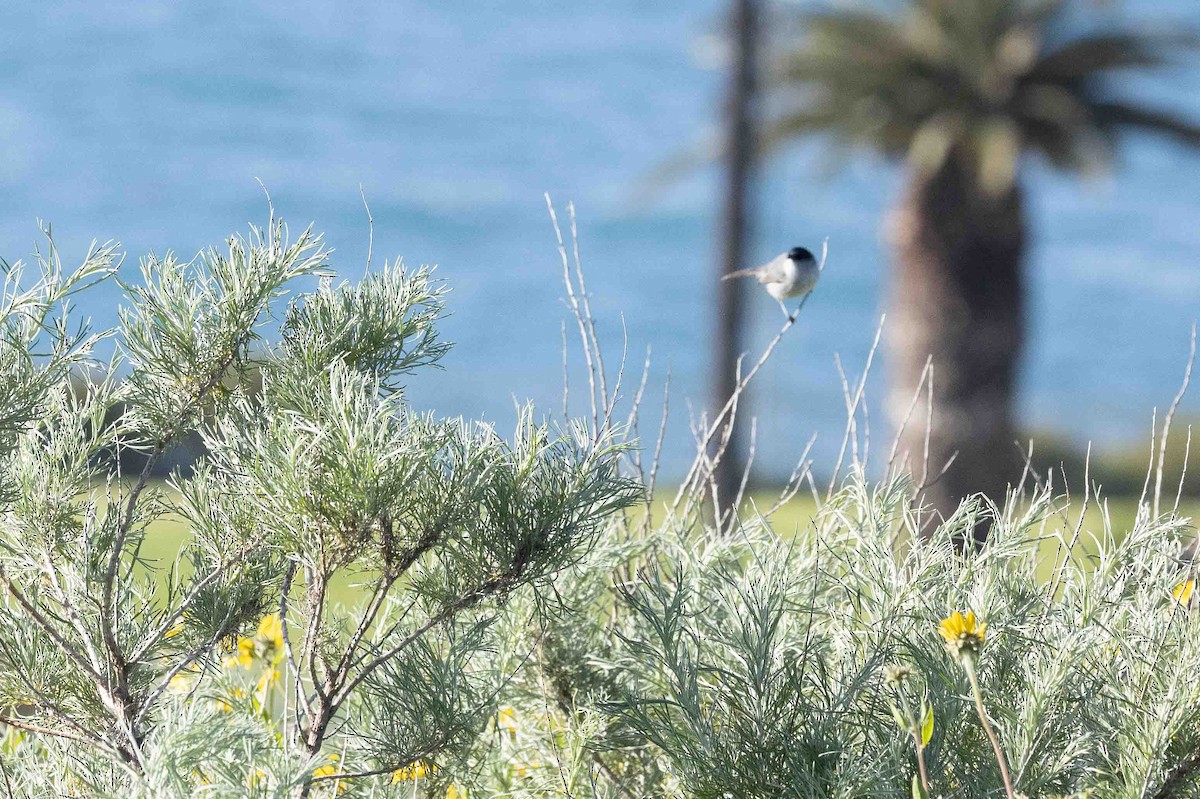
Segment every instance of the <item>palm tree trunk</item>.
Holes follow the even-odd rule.
[[[757,30],[757,0],[732,0],[730,36],[736,47],[726,98],[727,147],[723,210],[721,220],[721,254],[717,277],[744,267],[749,233],[749,209],[754,149],[754,100],[756,92]],[[718,294],[712,389],[712,417],[718,415],[735,390],[737,361],[743,350],[744,280],[717,281]],[[735,425],[713,474],[717,495],[717,518],[735,498],[745,466],[745,447],[740,427]]]
[[[918,390],[923,393],[902,434],[900,452],[921,488],[922,500],[933,512],[931,522],[950,517],[965,496],[978,493],[1000,502],[1019,471],[1020,460],[1014,419],[1015,381],[1024,339],[1024,274],[1025,224],[1020,184],[1000,196],[990,195],[979,186],[973,173],[953,158],[932,175],[912,177],[890,219],[889,229],[895,260],[891,287],[889,333],[890,367],[889,412],[896,426],[902,424]],[[926,431],[926,396],[920,382],[928,358],[931,364],[933,429]],[[986,522],[971,532],[977,543],[987,536]]]

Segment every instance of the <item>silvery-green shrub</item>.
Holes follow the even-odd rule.
[[[497,639],[512,596],[535,602],[592,547],[606,518],[637,500],[638,486],[618,472],[622,443],[581,423],[554,428],[523,408],[509,437],[490,424],[419,414],[408,405],[404,386],[441,362],[449,348],[436,332],[445,294],[428,270],[386,265],[356,283],[337,283],[328,250],[309,230],[294,237],[275,220],[186,261],[149,255],[125,290],[116,330],[92,335],[76,312],[97,282],[116,280],[116,246],[94,245],[78,270],[64,270],[52,241],[31,270],[8,266],[0,310],[0,716],[7,732],[0,749],[0,782],[11,796],[297,796],[360,793],[411,795],[414,784],[440,780],[435,764],[469,748],[494,714],[498,693],[517,666]],[[204,453],[192,472],[160,481],[156,470],[182,440],[199,436]],[[167,530],[182,531],[178,559],[156,558]]]
[[[997,746],[1017,795],[1159,799],[1200,795],[1200,610],[1194,566],[1178,552],[1193,528],[1181,510],[1145,501],[1128,530],[1040,486],[1015,492],[1003,508],[972,500],[932,532],[903,474],[872,481],[858,468],[817,501],[813,520],[799,530],[777,530],[751,506],[715,515],[707,504],[714,427],[701,426],[699,457],[674,503],[648,492],[656,469],[630,447],[643,380],[625,431],[616,424],[621,378],[608,390],[583,287],[567,288],[591,367],[591,421],[552,427],[523,409],[510,436],[484,424],[414,412],[404,390],[449,349],[436,333],[444,295],[428,271],[386,266],[356,284],[336,283],[329,255],[308,231],[293,240],[278,222],[187,262],[149,257],[127,291],[118,330],[91,335],[67,307],[116,270],[115,247],[94,245],[79,269],[64,273],[52,245],[31,276],[9,267],[0,303],[0,616],[0,782],[9,796],[152,797],[731,797],[1004,797]],[[958,610],[988,623],[971,664],[979,681],[977,702],[960,649],[949,649],[938,625]],[[203,442],[196,469],[163,482],[152,477],[180,440]],[[993,521],[987,545],[964,554],[956,544],[985,515]],[[178,560],[158,555],[169,529],[184,534]]]

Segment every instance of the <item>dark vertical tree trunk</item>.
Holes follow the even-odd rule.
[[[888,330],[891,372],[888,411],[898,425],[917,393],[927,358],[932,362],[933,425],[928,438],[928,469],[924,462],[926,435],[926,396],[923,392],[901,439],[901,451],[915,480],[925,479],[921,500],[934,511],[933,522],[949,517],[964,497],[979,492],[1001,503],[1009,485],[1019,474],[1020,461],[1014,417],[1016,373],[1023,345],[1025,289],[1023,267],[1025,244],[1022,191],[1019,185],[999,197],[983,191],[970,171],[953,159],[931,176],[913,176],[889,222],[889,233],[895,252]],[[977,542],[987,535],[988,526],[982,523],[972,532]],[[942,468],[953,456],[954,461],[942,475]]]
[[[718,277],[743,267],[749,238],[750,194],[755,146],[754,137],[758,14],[757,0],[733,0],[730,22],[730,36],[734,49],[725,107],[727,145],[724,178],[724,197],[721,221],[721,248]],[[712,389],[712,415],[719,414],[735,388],[737,360],[743,349],[744,280],[717,281],[718,300],[714,347],[714,367]],[[720,505],[723,509],[735,497],[745,464],[744,425],[737,425],[714,475]]]

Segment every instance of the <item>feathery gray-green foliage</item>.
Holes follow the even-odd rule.
[[[627,444],[638,425],[639,386],[625,427],[617,424],[621,379],[609,394],[585,292],[566,275],[591,373],[592,423],[545,424],[524,408],[510,437],[490,425],[413,412],[404,387],[448,352],[435,331],[444,296],[428,271],[388,266],[355,285],[333,283],[329,255],[308,231],[293,240],[274,223],[183,265],[171,257],[143,261],[144,286],[130,288],[112,364],[93,363],[97,338],[66,322],[65,301],[115,270],[116,249],[94,246],[80,270],[64,274],[52,248],[31,288],[10,268],[3,299],[0,557],[0,782],[8,796],[159,797],[779,797],[1003,797],[1005,764],[1016,795],[1160,799],[1200,795],[1200,624],[1192,565],[1176,557],[1190,520],[1143,505],[1132,530],[1116,530],[1042,487],[1015,494],[1003,509],[970,500],[927,541],[912,486],[902,474],[872,484],[852,447],[853,467],[803,530],[778,531],[749,507],[714,524],[702,500],[709,494],[713,451],[702,445],[686,487],[663,509],[646,500],[656,469]],[[162,486],[149,479],[155,459],[195,430],[207,445],[196,471]],[[140,554],[151,523],[180,519],[190,532],[177,564],[152,563]],[[955,544],[983,513],[996,519],[986,546],[963,555]],[[141,475],[112,474],[121,447],[150,453]],[[332,590],[347,581],[357,584],[354,606],[336,607]],[[721,418],[700,425],[700,441],[720,440]],[[944,620],[970,610],[987,629]]]
[[[7,268],[0,347],[0,470],[4,501],[0,523],[0,720],[9,729],[0,758],[6,790],[15,795],[144,796],[302,796],[341,793],[348,781],[397,795],[410,787],[392,774],[470,746],[516,662],[496,656],[495,628],[510,596],[543,593],[594,544],[605,518],[636,500],[638,487],[617,470],[624,446],[611,435],[570,424],[560,430],[523,409],[511,440],[489,425],[417,414],[407,406],[404,384],[449,351],[436,332],[444,291],[428,271],[386,265],[356,285],[334,285],[328,250],[309,230],[292,239],[275,219],[185,263],[172,255],[143,259],[140,283],[127,286],[118,330],[96,336],[74,329],[66,300],[116,272],[116,247],[95,245],[78,271],[64,274],[52,243],[32,288],[18,266]],[[176,564],[153,563],[139,554],[151,524],[166,517],[182,520],[190,533]],[[207,452],[191,477],[175,476],[165,488],[150,479],[157,462],[178,440],[200,433]],[[336,608],[329,587],[338,579],[364,583],[359,607]],[[140,475],[113,474],[122,447],[148,455]],[[113,338],[117,355],[108,364],[96,364],[93,351],[101,338]],[[303,279],[318,280],[315,290],[296,293]]]
[[[1194,571],[1176,559],[1181,539],[1191,534],[1186,518],[1152,518],[1145,507],[1132,531],[1081,530],[1087,556],[1064,558],[1074,529],[1062,530],[1062,502],[1043,492],[1000,509],[968,505],[930,541],[915,545],[910,486],[901,479],[871,488],[856,476],[820,510],[810,529],[785,538],[751,517],[731,536],[714,538],[700,524],[672,523],[637,545],[594,553],[593,568],[560,588],[573,612],[550,624],[536,655],[536,670],[524,674],[505,700],[521,713],[520,747],[501,736],[479,758],[511,764],[481,784],[483,795],[549,796],[559,771],[595,775],[595,796],[782,797],[909,796],[917,769],[913,739],[897,724],[893,707],[928,702],[935,722],[926,751],[931,797],[1004,796],[996,758],[980,724],[964,670],[937,631],[950,612],[971,610],[989,624],[977,665],[984,703],[998,733],[1018,792],[1031,797],[1087,793],[1099,797],[1192,796],[1200,787],[1200,615],[1181,590]],[[978,553],[959,555],[952,533],[970,528],[977,511],[998,516],[992,537]],[[563,736],[591,757],[563,764]],[[898,688],[887,682],[888,669],[901,665],[911,673]],[[515,777],[530,762],[542,764],[540,775]]]

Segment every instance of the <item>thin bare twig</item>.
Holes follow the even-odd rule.
[[[575,292],[571,272],[570,261],[557,216],[550,197],[548,193],[544,195],[556,237],[558,250],[562,264],[564,285],[567,292],[568,303],[576,320],[583,346],[583,353],[589,381],[590,397],[594,434],[599,435],[600,423],[600,409],[597,395],[596,370],[593,353],[589,344],[588,330],[579,299]]]
[[[303,688],[303,675],[295,659],[293,647],[290,638],[288,616],[289,597],[294,581],[297,568],[295,561],[289,560],[285,571],[281,589],[279,611],[282,638],[284,645],[284,652],[287,668],[293,679],[294,700],[298,719],[302,713],[306,717],[312,712]]]
[[[1157,519],[1159,512],[1164,466],[1171,424],[1179,405],[1184,397],[1189,386],[1196,352],[1196,326],[1194,323],[1191,329],[1189,355],[1182,383],[1169,408],[1165,418],[1159,446],[1158,459],[1155,480],[1155,489],[1153,505],[1153,514]]]
[[[573,202],[569,202],[567,207],[569,215],[575,273],[575,278],[579,287],[579,295],[590,342],[595,352],[596,366],[601,397],[606,417],[610,416],[610,403],[616,398],[607,391],[607,376],[603,361],[603,355],[596,332],[594,320],[590,305],[590,297],[587,291],[581,263],[576,213]]]
[[[619,793],[627,799],[640,799],[631,789],[626,786],[620,778],[604,760],[599,752],[593,752],[592,758],[600,770]]]
[[[84,726],[81,722],[65,711],[42,690],[39,686],[34,684],[23,671],[18,671],[14,674],[34,700],[33,704],[38,708],[47,712],[56,719],[78,731],[78,735],[91,742],[96,748],[117,756],[118,760],[124,763],[127,759],[126,754],[105,739],[98,733]]]
[[[0,580],[13,598],[35,624],[45,632],[58,646],[63,653],[77,665],[95,682],[100,685],[104,685],[104,679],[91,665],[88,661],[62,634],[10,579],[2,564],[0,564]]]
[[[1143,488],[1139,500],[1139,506],[1146,503],[1151,479],[1154,469],[1158,434],[1157,419],[1157,408],[1152,409],[1152,427],[1150,441],[1150,451]]]
[[[28,732],[56,737],[91,746],[111,754],[113,750],[100,740],[69,732],[26,722],[8,715],[0,715],[0,723]]]
[[[1172,510],[1173,514],[1177,514],[1184,490],[1184,485],[1190,459],[1190,452],[1192,436],[1192,425],[1188,425],[1185,447],[1185,451],[1178,485],[1177,492]]]
[[[402,652],[427,632],[437,626],[449,620],[462,611],[478,605],[484,599],[502,589],[510,583],[511,577],[499,577],[482,584],[474,590],[468,592],[433,615],[394,645],[381,654],[366,662],[354,677],[347,679],[339,690],[331,696],[331,704],[335,709],[365,680],[379,667]]]
[[[811,292],[803,297],[795,310],[789,315],[780,329],[768,344],[751,370],[737,380],[729,398],[710,423],[705,423],[703,431],[698,431],[697,440],[697,453],[671,505],[672,512],[677,511],[684,497],[691,492],[696,481],[703,474],[702,469],[710,465],[708,449],[719,432],[732,421],[731,414],[735,411],[740,397],[772,354],[786,333],[793,327],[808,301],[813,296]],[[828,254],[828,239],[823,246],[821,258],[818,265],[819,271],[823,272]],[[741,375],[739,359],[738,374]]]
[[[865,391],[865,387],[881,337],[886,320],[886,314],[880,318],[861,378],[858,384],[852,402],[847,406],[848,418],[839,453],[826,494],[827,501],[832,495],[846,452],[849,437],[854,429],[854,422],[857,409]]]
[[[806,477],[811,474],[811,463],[809,455],[817,439],[815,432],[808,441],[796,465],[775,502],[764,515],[768,517],[772,515],[795,497]]]
[[[845,370],[842,364],[840,354],[835,352],[834,359],[835,369],[839,378],[847,420],[847,436],[850,440],[852,465],[858,466],[858,446],[856,420],[855,412],[852,406],[852,397]],[[835,467],[835,475],[837,470]]]
[[[211,635],[205,641],[194,647],[165,674],[161,678],[154,688],[150,689],[141,703],[140,709],[131,723],[136,724],[141,723],[160,697],[168,690],[173,679],[189,667],[198,662],[203,655],[213,649],[228,633],[224,630],[218,630]]]
[[[343,655],[335,669],[331,681],[335,684],[345,679],[355,659],[359,645],[381,609],[391,587],[394,583],[397,577],[385,575],[379,577],[372,595],[356,629],[347,643]]]
[[[125,543],[136,519],[135,515],[139,498],[148,485],[153,469],[170,444],[182,431],[189,417],[206,399],[219,383],[246,343],[251,331],[245,330],[230,348],[228,355],[221,359],[206,379],[194,389],[191,395],[183,404],[179,419],[171,428],[163,434],[152,449],[120,515],[109,558],[101,583],[101,596],[99,623],[101,637],[110,658],[111,677],[94,676],[97,686],[110,694],[123,705],[127,705],[131,700],[128,682],[129,659],[124,654],[117,640],[114,627],[115,601],[122,557],[125,553]],[[114,706],[113,711],[119,725],[127,722],[122,717],[126,710]],[[136,737],[130,729],[131,743]]]
[[[372,265],[373,251],[374,221],[362,184],[359,184],[360,195],[368,220],[368,248],[364,272],[364,277],[369,273]]]
[[[1023,466],[1021,474],[1016,490],[1016,494],[1021,495],[1029,476],[1032,475],[1036,481],[1040,479],[1033,467],[1032,463],[1033,447],[1033,440],[1030,438],[1025,449],[1021,448],[1018,442],[1014,442],[1023,459]]]
[[[737,516],[738,510],[742,505],[756,453],[757,431],[757,419],[751,418],[747,453],[745,466],[742,471],[741,479],[734,499],[727,511],[726,528],[731,527]]]
[[[934,477],[923,482],[917,487],[918,492],[936,484],[942,479],[949,470],[957,458],[959,453],[957,451],[952,454]]]
[[[640,439],[639,427],[640,417],[640,411],[648,381],[651,363],[650,350],[648,346],[647,348],[639,383],[632,399],[630,411],[625,422],[625,427],[630,433],[636,442]],[[646,477],[643,464],[641,446],[636,446],[633,450],[631,459],[634,469],[644,485]]]
[[[628,332],[624,315],[621,313],[622,339],[622,350],[612,395],[606,395],[604,426],[605,432],[611,428],[612,418],[616,403],[619,399],[622,382],[624,377],[628,353]]]
[[[739,397],[773,353],[781,340],[794,325],[810,294],[803,299],[797,309],[788,318],[764,350],[752,369],[736,382],[733,392],[712,422],[705,425],[705,429],[700,436],[698,453],[682,484],[672,504],[672,510],[677,508],[695,477],[707,460],[707,448],[724,426],[731,412],[736,407]]]
[[[97,652],[92,643],[91,636],[76,611],[74,605],[62,584],[59,571],[51,560],[48,552],[44,557],[44,573],[57,595],[59,603],[63,608],[69,621],[77,634],[86,654],[98,673],[103,669]]]
[[[195,584],[187,596],[169,613],[164,616],[164,620],[159,625],[128,658],[129,663],[138,663],[149,651],[175,624],[200,595],[203,591],[256,548],[262,542],[252,541],[243,545],[240,549],[220,563],[208,574]]]
[[[923,487],[927,484],[930,458],[930,450],[934,410],[933,400],[934,390],[934,372],[931,364],[927,376],[927,386],[926,421],[923,439],[923,452],[922,475],[919,486]],[[918,492],[922,489],[917,487]]]
[[[1084,480],[1084,497],[1078,520],[1074,528],[1071,541],[1066,547],[1064,553],[1060,538],[1058,555],[1056,561],[1060,555],[1063,559],[1057,565],[1055,575],[1047,595],[1046,606],[1042,617],[1044,623],[1060,586],[1063,575],[1081,535],[1086,513],[1088,509],[1091,496],[1090,469],[1091,449],[1091,442],[1089,442],[1085,459]],[[1066,481],[1064,474],[1064,486]]]
[[[671,373],[668,369],[664,382],[662,409],[658,434],[656,440],[647,483],[647,502],[652,503],[661,461],[661,456],[666,434],[669,409],[669,393],[671,377]],[[651,523],[649,511],[646,516],[647,531]]]
[[[14,793],[7,767],[4,763],[2,758],[0,758],[0,773],[2,773],[8,799],[15,799],[16,794]]]

